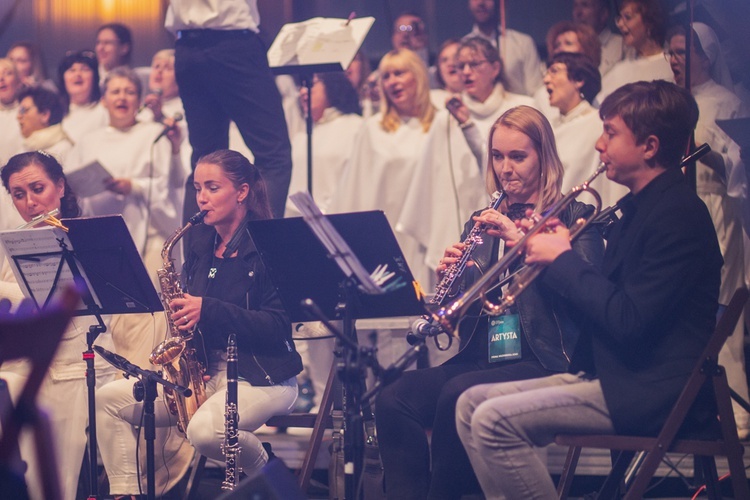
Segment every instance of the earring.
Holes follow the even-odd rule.
[[[582,100],[585,100],[585,96],[584,96],[583,92],[579,92],[579,95]]]

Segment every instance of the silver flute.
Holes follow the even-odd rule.
[[[241,448],[239,444],[238,427],[239,422],[238,405],[238,361],[236,339],[236,334],[232,333],[228,336],[227,347],[227,376],[224,441],[221,447],[225,458],[225,478],[221,485],[221,490],[234,490],[239,481],[239,476],[242,471],[240,460]]]

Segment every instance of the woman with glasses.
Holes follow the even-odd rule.
[[[101,95],[99,83],[98,65],[95,54],[91,51],[86,50],[77,52],[69,52],[58,65],[58,85],[65,112],[62,124],[63,128],[72,141],[76,143],[88,133],[105,127],[108,122],[108,115],[106,109],[99,103]]]
[[[23,90],[19,96],[20,102],[18,113],[18,120],[23,138],[23,151],[43,151],[55,157],[57,161],[64,165],[68,153],[73,146],[72,142],[65,133],[61,125],[63,114],[63,109],[57,94],[42,87],[37,87]]]
[[[396,228],[417,240],[426,250],[425,263],[432,271],[436,268],[445,248],[452,243],[454,235],[460,232],[462,224],[477,208],[488,205],[483,180],[487,154],[487,138],[490,127],[503,112],[518,105],[533,105],[533,98],[506,91],[502,81],[503,66],[497,50],[486,40],[476,37],[463,40],[457,52],[456,65],[462,77],[464,89],[460,96],[448,102],[446,108],[437,113],[420,161],[405,198],[404,207]],[[431,280],[422,284],[425,289],[432,289]]]
[[[616,18],[616,25],[622,34],[625,46],[634,49],[636,58],[620,61],[602,78],[602,89],[596,98],[596,102],[600,103],[611,93],[616,89],[628,83],[639,81],[647,81],[660,80],[673,81],[672,73],[668,62],[663,55],[665,30],[665,17],[659,0],[623,0],[619,14]]]

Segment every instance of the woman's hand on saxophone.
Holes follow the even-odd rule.
[[[193,296],[189,294],[185,293],[182,298],[176,298],[171,301],[169,305],[172,312],[171,318],[176,326],[181,330],[189,330],[196,326],[200,320],[202,304],[202,297]]]
[[[489,236],[498,237],[506,242],[510,246],[523,237],[524,233],[511,219],[494,209],[488,208],[478,216],[472,217],[475,221],[485,225],[485,231]]]

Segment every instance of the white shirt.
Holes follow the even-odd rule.
[[[107,110],[102,106],[100,102],[96,102],[81,106],[74,104],[70,104],[68,114],[62,119],[62,125],[65,132],[74,144],[75,144],[84,136],[90,132],[106,127],[109,121],[109,116]]]
[[[164,130],[161,124],[139,122],[127,130],[119,130],[109,126],[91,133],[82,138],[68,156],[70,171],[74,171],[94,161],[98,161],[116,178],[126,178],[132,181],[132,191],[127,197],[106,191],[81,200],[84,216],[122,214],[138,249],[142,252],[145,244],[148,225],[156,228],[161,236],[168,237],[180,225],[181,207],[177,208],[173,196],[175,171],[183,172],[179,156],[171,155],[171,143],[164,137],[151,148],[153,141]],[[150,161],[153,155],[153,169]],[[150,208],[150,220],[148,214]]]
[[[413,176],[405,198],[403,211],[396,227],[398,231],[410,235],[425,248],[425,263],[432,271],[437,267],[445,249],[458,241],[464,224],[475,210],[487,205],[488,196],[485,185],[485,177],[487,153],[486,146],[489,130],[500,115],[511,108],[520,105],[533,106],[533,98],[504,91],[501,85],[497,85],[492,96],[480,105],[464,95],[464,102],[470,110],[471,118],[478,133],[483,150],[480,156],[485,160],[479,164],[456,120],[452,118],[447,110],[442,110],[437,113],[425,145],[421,159]]]
[[[674,82],[673,74],[669,63],[661,52],[655,55],[633,59],[629,59],[623,60],[616,64],[602,79],[602,89],[595,99],[595,103],[601,104],[607,96],[620,87],[626,84],[641,81],[645,81],[664,80],[670,82]]]
[[[165,27],[173,33],[186,29],[236,30],[247,29],[257,32],[260,24],[260,17],[257,5],[257,0],[171,0],[165,18]]]
[[[313,197],[318,205],[325,214],[343,174],[346,163],[351,156],[355,141],[363,122],[363,118],[355,114],[343,115],[334,108],[327,108],[319,121],[314,124],[312,139],[313,143]],[[301,130],[292,138],[292,155],[293,169],[288,195],[307,190],[307,134]],[[291,201],[287,200],[285,217],[301,216]]]
[[[595,149],[595,145],[603,130],[602,123],[597,111],[587,101],[583,101],[565,115],[560,115],[555,119],[551,121],[559,156],[565,170],[562,186],[562,192],[566,193],[590,177],[600,163],[599,154]],[[613,205],[622,197],[628,193],[628,189],[606,178],[606,173],[602,172],[590,185],[602,196],[602,209]],[[581,201],[590,203],[591,199],[582,194]]]
[[[383,210],[391,226],[394,227],[401,214],[405,202],[408,187],[418,163],[427,135],[417,117],[402,121],[397,131],[387,132],[381,126],[382,115],[378,113],[364,121],[356,140],[349,161],[346,165],[339,184],[329,206],[329,213],[337,213],[370,210]],[[424,257],[423,250],[415,240],[407,235],[396,232],[396,237],[413,275],[423,286],[430,281],[432,275],[423,263]]]
[[[619,34],[614,33],[608,28],[606,28],[599,33],[599,38],[601,45],[601,60],[599,70],[602,76],[609,72],[614,66],[618,62],[625,59],[635,59],[635,50],[623,44],[623,37]]]
[[[542,83],[541,62],[533,38],[526,34],[510,29],[506,29],[504,34],[500,38],[500,55],[503,62],[503,73],[508,91],[531,96]],[[488,41],[496,47],[496,40],[494,36],[488,36],[482,33],[475,24],[473,30],[464,38],[478,36]]]
[[[23,138],[20,131],[20,126],[17,119],[19,104],[17,102],[12,105],[7,107],[0,103],[0,167],[4,166],[10,158],[21,149]]]

